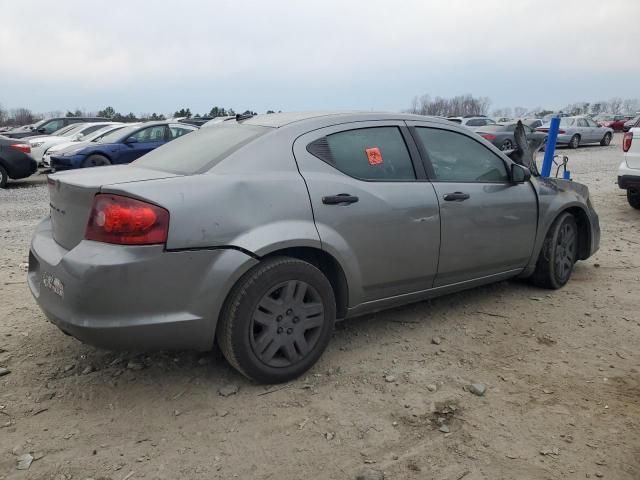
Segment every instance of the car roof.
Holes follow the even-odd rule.
[[[245,120],[240,120],[241,124],[276,128],[280,128],[291,124],[314,123],[317,121],[336,120],[336,123],[344,123],[361,121],[392,120],[406,120],[423,121],[427,120],[445,124],[451,124],[441,117],[430,117],[419,115],[403,113],[373,112],[343,111],[309,111],[307,112],[296,112],[265,114],[256,115]]]

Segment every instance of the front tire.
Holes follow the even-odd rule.
[[[329,281],[319,269],[304,261],[287,257],[278,257],[264,261],[245,274],[233,288],[225,304],[217,330],[217,342],[227,361],[242,374],[257,382],[271,384],[286,382],[301,375],[314,365],[326,348],[331,337],[336,315],[336,305],[334,293]]]
[[[606,133],[600,143],[601,146],[607,146],[611,143],[612,137],[610,133]]]
[[[579,147],[580,143],[580,136],[576,134],[571,139],[568,145],[570,149],[576,149]]]
[[[0,188],[5,188],[8,182],[8,174],[5,168],[4,167],[0,165]]]
[[[82,162],[81,167],[84,168],[92,167],[105,166],[111,165],[110,160],[102,155],[96,155],[91,155]]]
[[[635,209],[640,209],[640,192],[637,191],[633,192],[631,190],[627,190],[627,198],[629,205]]]
[[[554,222],[550,228],[545,239],[537,261],[535,270],[531,278],[533,284],[540,287],[550,289],[558,289],[562,287],[568,282],[577,259],[578,247],[578,231],[576,219],[570,213],[562,213]]]

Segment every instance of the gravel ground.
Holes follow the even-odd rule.
[[[587,147],[567,152],[575,179],[589,185],[602,225],[602,249],[591,259],[577,265],[571,282],[561,291],[542,291],[522,282],[505,282],[345,322],[338,326],[329,349],[308,376],[283,386],[267,387],[251,384],[225,364],[218,353],[115,354],[80,344],[47,323],[27,290],[24,268],[32,229],[47,212],[46,181],[41,177],[18,182],[0,192],[0,289],[0,366],[11,371],[0,378],[0,479],[246,479],[355,478],[370,468],[367,478],[408,479],[569,479],[600,478],[637,480],[640,476],[640,313],[640,295],[636,292],[640,276],[640,212],[631,209],[614,182],[622,151],[618,134],[610,147]],[[481,384],[487,389],[482,396],[470,392],[469,384]]]

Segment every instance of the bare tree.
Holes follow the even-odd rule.
[[[0,125],[5,125],[8,119],[8,115],[6,110],[3,107],[1,103],[0,105]]]
[[[11,111],[11,116],[13,117],[14,121],[17,125],[25,125],[33,123],[37,120],[33,113],[29,109],[23,108],[18,108]]]
[[[623,100],[623,112],[627,114],[634,114],[640,110],[640,102],[638,99],[634,98],[627,98]]]
[[[619,97],[614,97],[609,100],[609,104],[611,113],[616,114],[620,114],[622,109],[623,100]]]
[[[515,118],[521,118],[525,116],[527,112],[527,109],[523,107],[518,106],[514,108],[514,114]]]
[[[435,97],[433,100],[429,95],[424,95],[420,97],[414,97],[411,108],[407,111],[422,115],[443,116],[485,115],[487,115],[491,102],[488,97],[474,97],[470,94],[466,94],[450,98]]]

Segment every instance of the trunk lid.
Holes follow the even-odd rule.
[[[84,237],[87,224],[95,196],[104,186],[127,183],[153,180],[178,176],[171,173],[129,166],[110,166],[104,167],[90,168],[68,172],[57,173],[49,176],[48,181],[50,200],[50,209],[53,237],[56,242],[67,250],[74,248]]]

